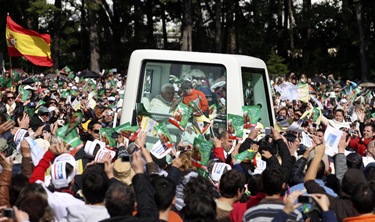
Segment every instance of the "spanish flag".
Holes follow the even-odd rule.
[[[25,29],[14,22],[8,14],[7,18],[6,31],[6,38],[8,50],[8,54],[12,57],[23,56],[28,60],[35,65],[40,66],[45,66],[49,67],[54,65],[51,57],[50,44],[50,34],[40,34],[34,31]]]

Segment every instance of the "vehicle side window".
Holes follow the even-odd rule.
[[[261,105],[260,118],[260,122],[266,126],[270,126],[272,121],[270,118],[272,112],[268,104],[270,104],[268,100],[269,100],[268,89],[266,84],[269,84],[266,80],[265,70],[263,69],[242,68],[242,82],[243,86],[244,106],[254,106]],[[256,96],[254,95],[256,91]]]

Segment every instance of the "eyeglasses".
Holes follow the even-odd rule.
[[[100,130],[92,130],[94,133],[99,134]]]

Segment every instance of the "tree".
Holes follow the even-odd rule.
[[[268,70],[269,75],[273,78],[281,75],[282,76],[289,72],[289,71],[286,64],[285,63],[285,59],[284,59],[276,54],[277,53],[272,52],[270,57],[266,64],[267,64]]]
[[[87,7],[88,11],[89,25],[89,39],[90,45],[89,43],[90,49],[90,70],[97,72],[100,72],[99,62],[100,58],[99,35],[98,32],[98,26],[97,22],[98,20],[98,11],[100,10],[101,6],[101,1],[99,0],[92,0],[94,1],[90,1],[86,2]]]
[[[358,29],[360,46],[359,47],[360,54],[361,68],[361,78],[362,82],[367,80],[369,76],[369,72],[367,58],[367,45],[365,36],[363,28],[362,17],[363,17],[362,10],[362,1],[360,0],[355,0],[356,10],[356,18]]]
[[[182,33],[181,50],[184,51],[192,51],[192,43],[193,45],[192,38],[192,0],[183,0],[183,14],[182,29]]]

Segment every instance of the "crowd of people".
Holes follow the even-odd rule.
[[[50,77],[42,74],[31,76],[22,73],[20,79],[9,84],[4,80],[14,78],[9,73],[1,79],[2,93],[0,105],[0,164],[2,168],[0,178],[0,209],[3,213],[0,221],[14,220],[20,222],[33,221],[177,221],[193,222],[206,221],[325,221],[375,221],[374,209],[375,205],[375,125],[372,113],[375,99],[371,88],[361,87],[352,81],[335,80],[333,76],[318,75],[311,79],[303,75],[289,74],[272,82],[276,124],[267,130],[252,125],[246,138],[233,139],[226,128],[202,131],[199,140],[203,142],[196,146],[185,141],[175,141],[174,147],[167,147],[172,160],[156,155],[147,144],[148,133],[138,127],[120,125],[121,109],[125,93],[126,77],[113,73],[107,73],[99,77],[87,78],[82,74],[73,75],[63,72]],[[176,118],[175,111],[183,106],[191,106],[195,102],[194,110],[189,118],[204,116],[208,119],[212,118],[211,106],[216,103],[225,104],[218,93],[225,92],[225,86],[220,85],[220,90],[193,84],[193,80],[184,80],[177,84],[173,82],[161,86],[161,94],[144,107],[151,113],[170,113],[180,124],[183,117]],[[308,87],[308,98],[298,98],[285,96],[285,88]]]

